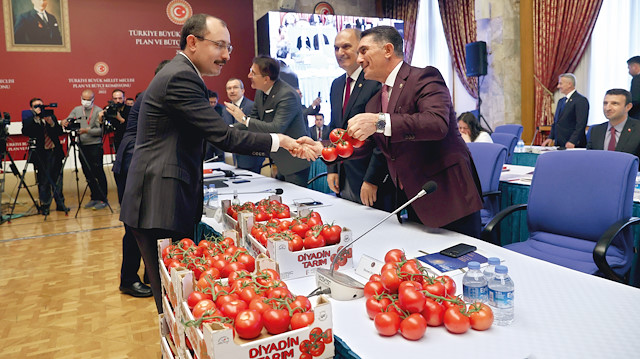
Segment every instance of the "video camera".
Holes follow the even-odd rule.
[[[114,132],[116,129],[114,124],[118,122],[117,118],[117,114],[122,112],[124,108],[125,104],[116,104],[113,100],[109,100],[107,105],[104,109],[104,121],[103,119],[104,131],[105,133]]]
[[[69,118],[67,119],[67,123],[66,130],[71,132],[72,131],[78,131],[81,127],[81,126],[80,122],[78,122],[78,118],[73,117],[75,118]]]
[[[8,112],[4,112],[0,117],[0,138],[4,139],[8,138],[9,134],[9,130],[8,129],[11,121],[10,120],[10,115]]]
[[[51,108],[57,108],[59,104],[55,103],[51,103],[49,104],[35,105],[34,108],[40,108],[41,110],[40,116],[41,118],[50,117],[54,116],[54,112]]]

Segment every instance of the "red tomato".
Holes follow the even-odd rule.
[[[336,143],[342,138],[345,133],[346,135],[346,130],[345,130],[341,128],[334,128],[330,133],[329,138],[331,142],[335,144]]]
[[[381,274],[381,281],[385,289],[391,294],[396,293],[401,282],[400,278],[398,276],[396,270],[384,270]]]
[[[267,332],[274,335],[286,332],[288,329],[290,324],[291,318],[289,315],[288,310],[284,309],[275,309],[271,308],[266,310],[262,315],[263,323],[264,326],[267,330]]]
[[[389,298],[382,298],[378,300],[374,297],[369,297],[366,301],[366,308],[367,314],[370,319],[374,319],[377,314],[387,310],[391,302]]]
[[[215,304],[212,300],[206,299],[195,304],[192,310],[192,313],[195,319],[200,319],[198,318],[202,317],[203,313],[209,310],[213,310],[217,308]]]
[[[455,334],[461,334],[466,332],[470,327],[470,319],[466,316],[460,312],[460,308],[451,307],[446,310],[444,316],[444,324],[448,331]]]
[[[353,154],[354,150],[353,146],[349,143],[347,142],[343,142],[345,143],[338,143],[336,146],[336,150],[338,155],[343,158],[347,158],[351,156]]]
[[[309,325],[313,324],[314,320],[314,312],[308,311],[309,312],[299,313],[301,312],[294,313],[291,319],[290,326],[291,324],[291,330],[293,330],[309,326]]]
[[[322,234],[325,239],[326,243],[326,245],[331,245],[339,243],[342,229],[340,226],[336,225],[328,226],[330,225],[325,225],[322,230]]]
[[[481,303],[475,303],[470,306],[469,312],[470,316],[469,315],[471,327],[475,330],[479,330],[480,331],[489,329],[492,325],[494,320],[494,316],[492,311],[490,307],[485,304]]]
[[[294,224],[291,228],[292,231],[297,234],[301,237],[304,237],[306,232],[309,230],[309,226],[305,223],[296,223],[298,224]]]
[[[271,306],[265,302],[265,298],[263,297],[257,297],[252,300],[249,304],[249,309],[253,309],[258,311],[258,312],[262,314],[266,310],[271,308]]]
[[[398,302],[401,308],[411,313],[420,313],[424,310],[425,302],[425,297],[423,293],[419,291],[416,287],[410,286],[402,286],[398,291]]]
[[[378,333],[384,336],[392,336],[396,334],[400,328],[401,320],[399,315],[395,312],[381,312],[374,317],[374,324],[376,329]]]
[[[364,140],[360,140],[350,137],[348,140],[349,143],[355,148],[359,148],[363,146],[365,142]]]
[[[312,235],[308,236],[307,235],[303,241],[304,248],[307,249],[317,248],[325,246],[326,243],[323,236],[321,235],[316,236]]]
[[[323,159],[328,162],[331,162],[336,160],[338,156],[336,147],[331,146],[333,147],[324,147],[322,150],[321,154]]]
[[[417,313],[413,313],[401,321],[400,326],[400,332],[404,338],[411,340],[417,340],[423,337],[425,332],[427,328],[427,322],[422,315]]]
[[[423,285],[423,289],[432,294],[438,296],[445,296],[445,287],[443,283],[439,281],[433,281],[433,283],[424,282]]]
[[[373,296],[373,295],[377,295],[381,294],[386,291],[385,290],[382,284],[382,282],[378,281],[370,281],[365,284],[364,289],[364,294],[365,298],[369,298]]]
[[[207,299],[210,300],[212,299],[212,295],[207,293],[205,293],[198,291],[194,291],[187,297],[187,302],[189,309],[193,310],[196,304],[203,300]]]
[[[423,317],[425,318],[429,326],[435,327],[439,326],[443,324],[444,315],[445,311],[445,306],[431,298],[425,298],[425,306],[422,312]]]
[[[443,282],[445,289],[445,293],[449,295],[454,296],[456,291],[456,284],[454,280],[450,277],[446,275],[442,276],[440,276],[436,277],[436,280],[439,280]]]
[[[244,264],[246,271],[251,272],[253,272],[255,268],[255,259],[245,251],[244,253],[238,255],[236,259],[238,263],[240,263]]]
[[[236,271],[245,270],[247,270],[246,266],[242,263],[238,262],[227,263],[221,270],[221,275],[223,278],[227,278],[230,274]]]
[[[385,260],[385,263],[391,263],[400,262],[404,260],[405,256],[404,257],[404,252],[400,249],[392,249],[386,253],[384,260]]]
[[[235,320],[235,329],[238,334],[238,336],[244,339],[252,339],[260,335],[263,325],[262,317],[258,311],[250,309],[246,309],[248,310],[243,310],[238,313]]]
[[[290,308],[292,309],[293,313],[300,312],[306,312],[311,310],[311,303],[307,297],[299,295],[290,303]]]
[[[241,312],[248,308],[248,306],[246,302],[240,299],[236,299],[222,304],[219,308],[220,312],[225,316],[232,319],[236,319],[236,316]]]
[[[190,238],[184,238],[179,241],[177,246],[182,249],[187,249],[196,245],[195,244]]]
[[[423,283],[423,277],[421,272],[416,261],[414,260],[410,260],[401,266],[401,272],[403,272],[403,276],[405,280],[409,279],[418,282]]]

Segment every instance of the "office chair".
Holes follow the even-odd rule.
[[[507,155],[505,163],[509,164],[512,163],[512,156],[514,152],[518,139],[515,135],[506,133],[501,133],[495,132],[490,135],[494,143],[501,144],[507,148]]]
[[[481,184],[483,200],[483,208],[481,211],[482,226],[486,225],[495,215],[500,209],[500,194],[499,187],[500,177],[507,153],[506,147],[500,144],[492,143],[467,143],[472,156]]]
[[[523,127],[522,125],[512,124],[507,124],[505,125],[497,126],[494,131],[494,132],[499,133],[506,133],[514,135],[519,139],[521,138],[521,135],[523,131]]]
[[[519,210],[527,209],[527,221],[530,237],[524,241],[504,246],[517,252],[586,273],[602,276],[617,281],[627,281],[634,254],[632,233],[630,225],[640,222],[640,218],[631,217],[635,179],[638,169],[638,158],[631,154],[609,151],[558,151],[545,154],[539,157],[533,177],[529,195],[528,204],[514,205],[500,212],[487,225],[482,233],[482,239],[491,240],[494,227],[508,215]]]

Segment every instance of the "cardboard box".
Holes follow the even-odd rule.
[[[181,322],[177,318],[177,313],[171,306],[165,295],[163,298],[163,311],[164,319],[167,325],[170,334],[173,339],[177,355],[182,357],[187,349],[186,344],[184,331],[184,327]]]
[[[174,344],[170,335],[170,330],[166,320],[164,314],[159,314],[159,329],[161,341],[160,340],[161,349],[161,353],[163,358],[172,359],[177,358],[178,354],[177,350]]]
[[[314,306],[314,323],[308,327],[302,328],[276,335],[268,334],[265,328],[258,338],[251,340],[244,340],[240,338],[233,338],[233,330],[216,323],[205,323],[202,329],[195,327],[185,327],[185,334],[192,344],[196,356],[201,359],[272,358],[298,358],[302,355],[301,347],[304,341],[309,341],[309,345],[314,347],[321,354],[313,358],[330,358],[334,356],[335,350],[332,332],[332,310],[330,302],[327,298],[320,296]],[[180,306],[181,315],[187,320],[194,320],[185,301]],[[329,337],[320,343],[310,343],[315,336],[311,335],[312,331],[323,333]]]
[[[238,215],[238,220],[233,219],[232,217],[227,214],[227,210],[231,205],[231,200],[223,200],[222,202],[223,220],[223,224],[225,228],[237,230],[240,234],[240,238],[242,238],[244,233],[245,233],[242,229],[242,224],[240,218],[240,212]],[[269,200],[276,200],[282,204],[282,199],[280,195],[272,195],[267,198]],[[249,213],[251,212],[246,212]]]

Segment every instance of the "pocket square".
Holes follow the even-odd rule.
[[[269,109],[265,110],[265,113],[270,113],[274,111],[274,109]]]

